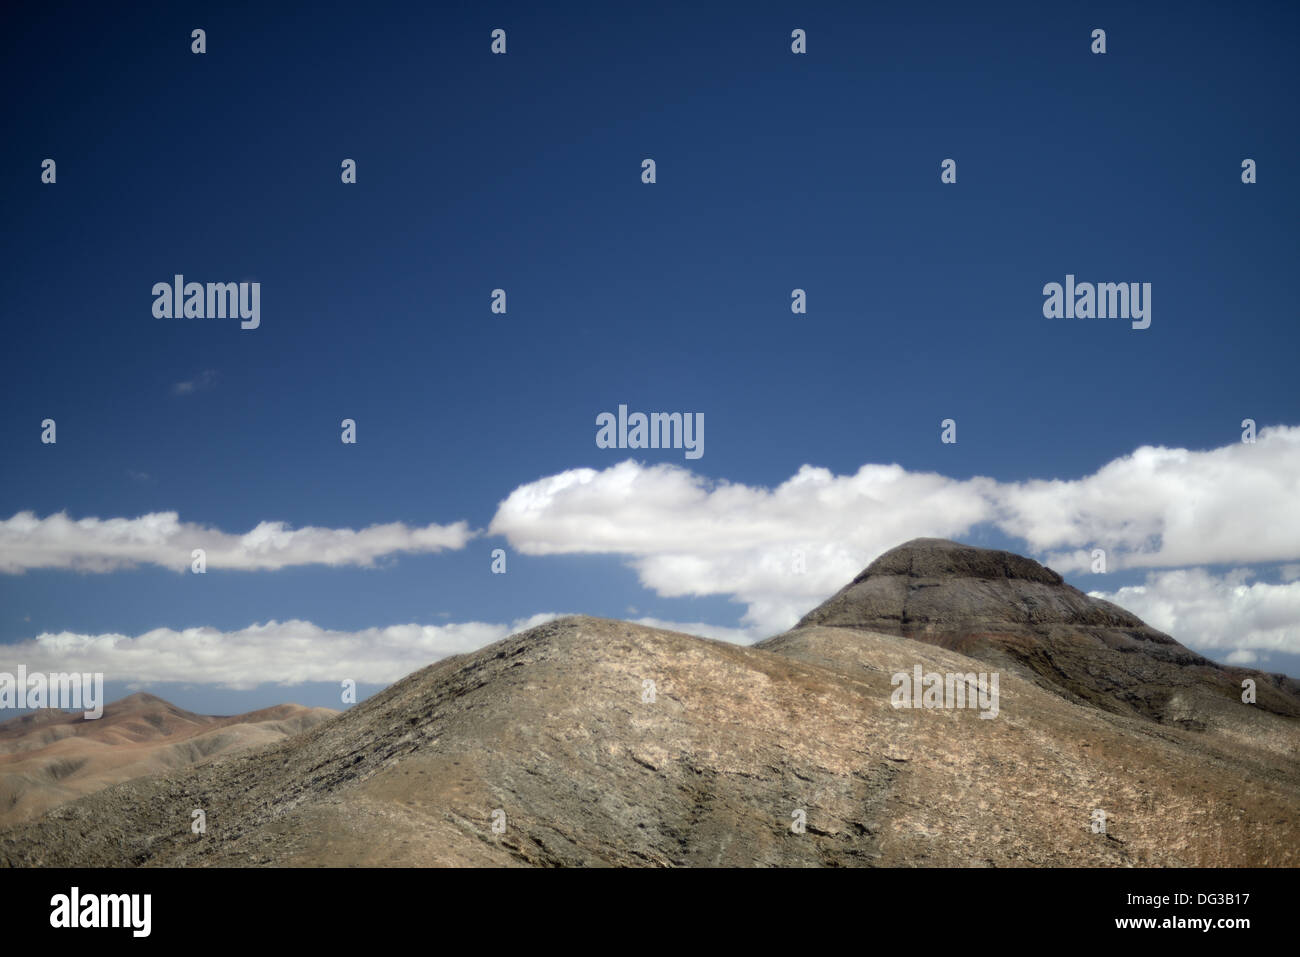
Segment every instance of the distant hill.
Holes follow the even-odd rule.
[[[231,717],[216,717],[189,713],[151,694],[138,693],[106,706],[100,719],[86,720],[81,713],[44,709],[0,723],[0,828],[35,815],[50,808],[120,782],[190,765],[211,756],[264,745],[301,731],[337,713],[331,710],[287,704]]]

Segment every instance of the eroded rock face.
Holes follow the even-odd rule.
[[[1195,653],[1118,606],[1090,596],[1065,583],[1059,574],[1031,559],[1004,551],[978,548],[940,539],[915,539],[883,554],[842,590],[805,616],[796,627],[828,626],[894,634],[945,647],[997,665],[1026,672],[1059,692],[1110,711],[1134,712],[1153,719],[1195,728],[1204,726],[1223,702],[1238,703],[1246,676],[1257,682],[1259,708],[1290,716],[1300,716],[1300,681],[1219,665]]]

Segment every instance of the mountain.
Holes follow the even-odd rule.
[[[1216,721],[1230,727],[1241,719],[1242,680],[1255,680],[1258,710],[1300,719],[1300,682],[1290,678],[1220,665],[1193,652],[1116,605],[1069,587],[1057,573],[1024,556],[936,539],[916,539],[883,554],[837,594],[802,618],[795,631],[818,625],[897,635],[944,647],[1018,673],[1069,698],[1110,711],[1135,714],[1199,730]]]
[[[109,788],[0,834],[0,862],[8,865],[319,866],[380,865],[868,866],[873,865],[1297,866],[1300,862],[1300,732],[1295,682],[1211,664],[1123,611],[1066,586],[1054,572],[1019,556],[920,539],[888,553],[790,631],[749,648],[613,620],[570,616],[424,668],[337,717],[260,749]],[[997,709],[897,707],[898,681],[919,671],[991,688],[996,673]],[[1261,703],[1242,703],[1237,675],[1255,679]],[[207,833],[190,831],[195,809],[206,811]]]
[[[86,720],[81,712],[69,713],[49,708],[0,723],[0,828],[41,813],[47,809],[126,780],[187,766],[214,755],[261,746],[299,732],[337,713],[328,709],[284,705],[226,718],[189,713],[154,695],[138,693],[106,706],[100,719]]]

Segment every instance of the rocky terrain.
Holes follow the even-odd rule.
[[[1060,575],[1032,560],[1009,552],[976,548],[938,539],[917,539],[882,555],[848,585],[801,620],[795,631],[818,625],[898,635],[950,649],[999,667],[1014,670],[1070,698],[1110,711],[1138,714],[1163,722],[1203,729],[1207,722],[1216,722],[1226,731],[1244,719],[1241,705],[1242,679],[1255,679],[1259,710],[1300,719],[1300,680],[1212,663],[1112,603],[1089,596],[1064,583]]]
[[[99,719],[85,720],[80,712],[42,710],[0,723],[0,827],[8,826],[66,802],[123,781],[188,766],[212,756],[262,746],[300,732],[337,713],[331,710],[288,704],[230,717],[198,715],[185,711],[155,696],[140,692],[107,706]]]
[[[424,668],[339,716],[263,748],[106,789],[0,833],[0,862],[7,865],[320,866],[388,865],[1083,866],[1295,866],[1300,863],[1300,698],[1293,680],[1214,665],[1112,605],[1089,598],[1028,558],[920,539],[889,552],[791,631],[748,648],[596,617],[568,617]],[[895,708],[894,674],[999,673],[1000,708],[993,720],[972,709]],[[1240,678],[1258,682],[1259,703],[1241,703]],[[206,834],[190,830],[195,809],[206,812]],[[1105,813],[1105,833],[1093,830],[1098,810]]]

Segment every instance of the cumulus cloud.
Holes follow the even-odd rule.
[[[466,522],[412,528],[400,523],[373,525],[362,529],[305,527],[294,529],[282,522],[262,522],[245,534],[231,534],[210,527],[180,521],[178,512],[151,513],[137,518],[71,519],[64,512],[39,519],[33,512],[21,512],[0,523],[0,572],[15,573],[38,568],[62,568],[90,572],[105,572],[148,564],[179,570],[190,568],[193,549],[204,548],[208,569],[267,570],[310,564],[371,566],[377,558],[402,553],[425,553],[462,548],[474,535]]]
[[[1247,665],[1274,652],[1300,655],[1300,580],[1276,585],[1262,582],[1246,583],[1254,576],[1250,570],[1238,569],[1216,577],[1200,567],[1148,573],[1144,584],[1119,588],[1113,592],[1090,593],[1126,607],[1154,627],[1177,637],[1180,642],[1217,659],[1221,650],[1232,650],[1226,659],[1229,663]]]
[[[388,684],[441,658],[471,651],[560,616],[546,612],[507,625],[474,622],[433,625],[404,624],[353,631],[328,630],[302,620],[272,621],[229,632],[204,627],[175,630],[162,627],[134,637],[117,634],[44,633],[33,639],[3,646],[9,669],[25,664],[29,672],[77,672],[104,673],[105,680],[144,684],[180,682],[244,690],[266,683],[288,686],[311,682],[340,682],[347,678],[363,684]]]
[[[622,462],[603,469],[573,469],[519,486],[500,503],[489,528],[525,555],[602,554],[623,558],[636,570],[643,585],[666,597],[724,595],[746,606],[739,630],[687,624],[680,629],[743,641],[784,630],[888,548],[918,536],[969,538],[976,529],[997,529],[1064,574],[1089,569],[1094,548],[1106,549],[1108,570],[1281,562],[1284,584],[1300,577],[1300,426],[1262,428],[1254,444],[1235,442],[1206,452],[1146,445],[1082,478],[1002,482],[986,477],[958,479],[890,464],[867,464],[847,476],[809,465],[773,489],[705,478],[677,465]],[[156,513],[133,519],[71,519],[63,513],[42,519],[26,511],[0,523],[0,572],[52,567],[102,572],[147,563],[187,569],[193,548],[205,548],[209,568],[272,569],[305,564],[370,565],[383,556],[461,548],[476,535],[465,522],[412,528],[398,522],[361,529],[292,528],[268,521],[241,535],[181,521],[176,513]],[[1152,624],[1211,649],[1208,605],[1187,600],[1175,608],[1170,585],[1163,592],[1170,604],[1151,613],[1176,616],[1177,628],[1161,618]],[[1256,613],[1232,592],[1217,588],[1213,593],[1233,614]],[[1278,601],[1265,585],[1243,585],[1271,609]],[[1143,615],[1133,594],[1118,602]],[[1256,653],[1237,641],[1230,646],[1240,655]],[[1276,631],[1252,625],[1250,634]]]
[[[897,465],[867,465],[851,476],[834,476],[829,470],[807,466],[774,490],[707,480],[675,465],[646,466],[627,460],[602,471],[577,468],[519,487],[499,507],[488,532],[506,536],[513,547],[526,554],[599,553],[629,556],[643,584],[668,597],[728,594],[749,606],[744,619],[760,629],[790,622],[860,571],[865,559],[918,535],[956,536],[994,515],[990,497],[996,483],[986,479],[956,480],[932,473],[911,473]]]
[[[1236,442],[1208,451],[1146,446],[1108,464],[1089,476],[1073,481],[1033,481],[998,486],[999,528],[1026,541],[1035,551],[1045,551],[1047,563],[1062,573],[1091,567],[1091,546],[1106,548],[1109,568],[1155,567],[1283,561],[1300,557],[1300,426],[1261,429],[1255,444]]]
[[[744,620],[754,631],[782,630],[889,548],[915,536],[962,537],[982,525],[1026,541],[1030,549],[1063,574],[1091,568],[1093,547],[1106,549],[1108,569],[1300,559],[1300,426],[1261,429],[1256,444],[1235,443],[1208,452],[1145,446],[1081,479],[1006,483],[982,477],[961,480],[872,463],[847,476],[806,465],[784,483],[771,489],[703,478],[678,465],[645,465],[629,460],[602,470],[572,469],[519,487],[501,502],[489,528],[526,554],[598,553],[625,556],[646,586],[665,596],[727,595],[747,606]]]

